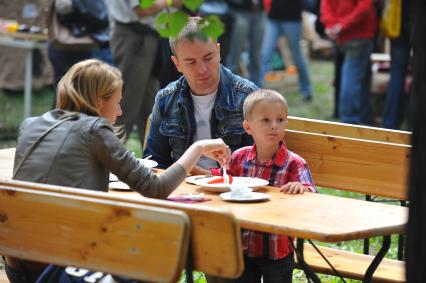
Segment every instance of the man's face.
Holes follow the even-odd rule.
[[[184,75],[188,82],[192,92],[197,95],[207,95],[212,93],[217,90],[220,78],[220,45],[210,39],[206,42],[198,39],[190,40],[186,40],[179,41],[175,47],[175,54],[171,57],[178,71]]]

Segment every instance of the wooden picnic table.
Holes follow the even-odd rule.
[[[254,230],[298,237],[298,248],[301,252],[303,261],[303,238],[325,242],[335,242],[360,239],[378,236],[384,236],[384,245],[372,264],[377,265],[371,268],[373,272],[383,258],[390,246],[390,234],[404,234],[408,216],[408,208],[379,203],[321,194],[309,193],[290,195],[279,192],[278,188],[266,186],[259,189],[259,192],[270,194],[271,200],[263,202],[243,203],[226,202],[220,199],[219,194],[208,192],[199,186],[188,184],[184,182],[173,192],[173,196],[190,193],[203,193],[212,200],[194,204],[213,207],[227,208],[234,214],[241,227]],[[11,177],[13,163],[14,149],[0,150],[0,179],[7,179]],[[132,199],[144,198],[137,193],[132,191],[124,191],[110,190],[110,193]]]
[[[364,282],[370,282],[375,271],[390,248],[390,236],[394,234],[404,234],[408,216],[408,208],[386,204],[322,194],[310,193],[291,195],[280,192],[278,188],[267,186],[260,188],[258,192],[266,193],[272,198],[268,201],[240,203],[223,201],[218,193],[207,192],[201,187],[183,182],[171,195],[176,196],[191,193],[203,193],[211,200],[195,204],[213,207],[229,209],[235,216],[242,228],[250,229],[269,233],[282,234],[297,238],[298,263],[307,274],[315,282],[321,282],[305,261],[303,251],[304,239],[315,240],[323,242],[336,242],[362,239],[379,236],[383,236],[383,243],[364,275]],[[133,191],[126,191],[110,190],[110,193],[132,199],[143,198],[139,194]]]

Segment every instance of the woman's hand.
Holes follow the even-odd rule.
[[[177,162],[185,169],[187,173],[191,172],[196,165],[202,155],[204,155],[219,162],[222,165],[227,164],[230,159],[231,152],[228,146],[224,143],[222,139],[213,139],[207,140],[201,140],[194,143],[189,147]]]
[[[281,187],[280,191],[289,194],[302,194],[306,191],[309,192],[310,190],[301,183],[299,182],[288,182],[288,183]]]
[[[199,144],[202,148],[202,154],[208,157],[217,161],[222,165],[226,165],[229,161],[231,153],[230,148],[224,143],[222,139],[213,139],[209,140],[201,140],[196,142],[196,144]]]

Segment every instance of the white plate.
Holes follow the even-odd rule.
[[[209,175],[192,175],[194,176],[190,176],[185,178],[185,182],[189,183],[190,184],[197,184],[194,182],[198,179],[206,178],[207,177],[212,177]]]
[[[226,192],[220,194],[221,199],[225,201],[238,202],[252,202],[269,200],[270,198],[270,196],[268,194],[256,192],[252,192],[248,194],[243,197],[233,197],[231,194],[231,192]]]
[[[210,176],[208,177],[195,179],[193,182],[197,185],[202,186],[206,191],[215,192],[228,192],[230,189],[230,184],[208,184],[208,182],[213,180],[217,178],[221,178],[221,176]],[[259,187],[263,186],[268,185],[269,182],[263,179],[258,178],[244,177],[232,177],[233,181],[233,184],[240,184],[253,189],[254,190],[255,190]]]
[[[129,186],[125,183],[120,181],[113,181],[115,182],[111,182],[109,183],[109,187],[110,189],[119,190],[131,190]]]
[[[146,167],[150,168],[154,168],[159,165],[158,164],[156,161],[149,159],[139,159],[140,162]]]

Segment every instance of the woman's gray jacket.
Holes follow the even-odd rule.
[[[145,167],[130,153],[126,149],[115,135],[111,125],[105,118],[78,113],[76,118],[63,123],[46,135],[27,158],[14,178],[18,180],[28,181],[101,191],[108,191],[109,172],[115,174],[119,179],[144,196],[158,198],[165,198],[182,182],[186,175],[184,168],[177,164],[172,165],[160,178],[152,173],[150,169]],[[14,166],[15,168],[27,149],[50,127],[70,113],[62,110],[52,110],[39,117],[28,118],[22,122],[18,136]]]

